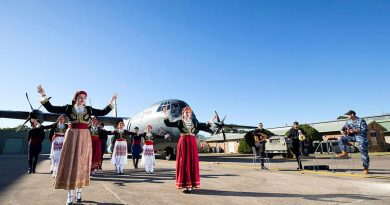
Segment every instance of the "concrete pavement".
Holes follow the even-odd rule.
[[[83,204],[140,204],[144,205],[155,204],[221,204],[225,205],[236,204],[369,204],[390,204],[390,156],[372,156],[372,166],[374,174],[367,176],[361,174],[361,170],[359,158],[353,158],[356,162],[356,168],[360,169],[353,172],[346,172],[344,168],[349,166],[343,162],[339,162],[338,168],[335,173],[326,171],[315,172],[311,171],[295,171],[296,164],[295,160],[275,159],[271,160],[271,169],[267,171],[260,171],[258,167],[253,165],[249,155],[235,155],[223,154],[205,155],[201,154],[201,189],[196,190],[191,194],[184,194],[175,188],[175,161],[157,160],[155,175],[146,175],[142,169],[134,170],[131,165],[131,160],[126,167],[124,175],[115,175],[114,167],[107,158],[104,162],[103,169],[97,176],[93,177],[91,185],[83,190]],[[36,174],[27,175],[27,155],[0,155],[0,196],[1,204],[65,204],[66,194],[65,190],[56,190],[52,188],[53,180],[49,172],[49,161],[46,156],[41,156],[42,160],[38,165]],[[314,159],[304,159],[304,165],[310,164]],[[321,164],[330,163],[331,159],[321,159]]]

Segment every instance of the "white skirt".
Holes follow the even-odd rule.
[[[62,136],[57,136],[53,139],[51,147],[50,159],[52,160],[52,163],[57,163],[59,162],[62,150],[63,143],[64,141],[64,137]]]
[[[155,163],[155,158],[154,149],[153,145],[144,145],[143,147],[143,151],[141,160],[140,165],[143,166],[147,166],[154,165]]]
[[[127,164],[127,142],[125,141],[118,141],[118,139],[115,143],[113,152],[112,157],[111,163],[114,164]]]

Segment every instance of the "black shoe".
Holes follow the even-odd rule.
[[[191,190],[185,189],[187,190],[181,191],[186,194],[191,194],[192,192],[192,190]]]
[[[77,203],[81,203],[82,199],[80,196],[80,199],[76,199],[76,201]]]
[[[72,205],[74,203],[70,202],[72,203],[66,203],[66,205]]]
[[[31,169],[28,169],[28,170],[27,174],[31,174],[32,173]]]
[[[261,168],[263,170],[268,170],[268,168],[266,166],[262,165]]]

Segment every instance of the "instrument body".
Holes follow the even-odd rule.
[[[259,133],[255,135],[254,136],[255,143],[261,143],[267,140],[268,138],[269,137],[265,134],[263,133]]]
[[[302,134],[301,130],[297,131],[299,132],[299,137],[297,138],[301,141],[304,141],[306,138],[304,134],[303,136],[303,132]]]

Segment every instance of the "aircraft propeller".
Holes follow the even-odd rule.
[[[35,118],[38,117],[40,112],[39,110],[42,106],[42,105],[36,110],[34,110],[32,105],[29,99],[28,93],[26,91],[26,98],[30,106],[31,110],[31,112],[29,114],[28,118],[26,120],[16,131],[17,132],[28,122],[30,121],[33,116]],[[49,99],[52,97],[47,98]]]
[[[223,119],[221,121],[218,114],[215,110],[215,116],[217,121],[215,122],[213,122],[217,127],[218,128],[214,131],[213,135],[218,134],[222,131],[224,141],[226,141],[226,136],[225,132],[223,128],[225,124],[224,123],[225,120],[227,116],[225,115]]]

